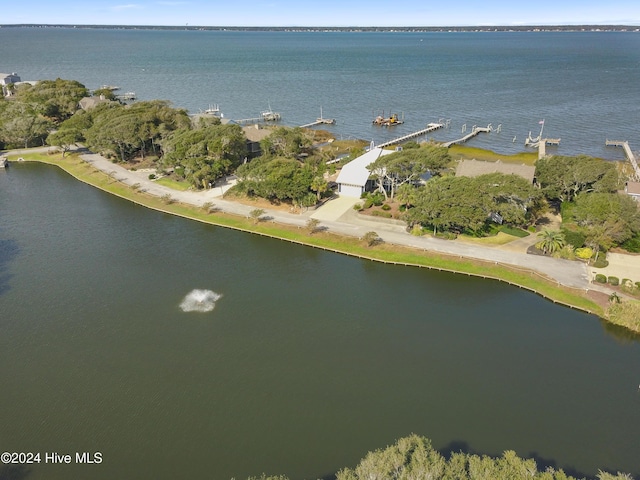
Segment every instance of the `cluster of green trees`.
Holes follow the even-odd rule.
[[[417,226],[448,235],[465,233],[477,236],[487,234],[497,219],[511,227],[526,228],[534,224],[548,209],[550,204],[558,207],[562,204],[563,230],[545,232],[539,243],[541,249],[547,253],[574,258],[576,249],[587,246],[597,258],[598,251],[621,245],[633,251],[640,251],[640,214],[637,203],[628,196],[619,192],[621,184],[619,171],[615,163],[586,156],[556,156],[540,159],[536,165],[537,185],[533,185],[519,176],[494,173],[471,178],[442,175],[451,160],[443,147],[425,145],[381,157],[369,167],[379,191],[390,201],[396,200],[405,205],[403,218],[411,229]],[[425,183],[416,180],[429,171],[434,177]]]
[[[49,133],[74,114],[78,107],[79,100],[88,95],[87,89],[77,81],[57,79],[41,81],[34,85],[25,84],[13,89],[13,95],[8,98],[0,97],[0,148],[25,148],[35,146],[43,146]]]
[[[493,173],[476,177],[462,177],[448,176],[431,179],[423,186],[407,192],[403,192],[402,198],[413,207],[405,211],[405,217],[410,227],[417,224],[431,228],[434,232],[441,231],[480,234],[486,230],[491,221],[491,215],[499,215],[505,224],[520,227],[525,227],[533,223],[546,208],[543,194],[526,180],[518,176]]]
[[[294,128],[278,127],[261,142],[262,156],[240,166],[235,173],[239,180],[234,191],[251,196],[256,196],[264,198],[276,203],[281,202],[291,202],[294,206],[307,207],[313,205],[328,191],[328,183],[324,176],[326,169],[326,163],[324,157],[313,148],[311,140],[301,128]]]
[[[416,435],[399,439],[394,445],[367,454],[354,469],[346,468],[339,471],[336,476],[336,480],[416,480],[421,479],[444,480],[522,480],[526,479],[543,480],[577,480],[572,476],[564,472],[550,467],[540,472],[534,459],[521,459],[514,451],[507,451],[500,457],[495,457],[457,452],[447,458],[434,449],[429,439]],[[597,480],[633,480],[630,475],[619,472],[615,474],[600,471],[597,475]],[[286,476],[264,476],[253,477],[248,480],[287,480]]]
[[[640,240],[640,214],[637,203],[629,196],[618,191],[621,186],[620,175],[615,163],[584,156],[571,157],[555,156],[541,159],[536,163],[536,176],[541,188],[551,203],[561,203],[563,226],[562,231],[550,232],[547,236],[554,235],[555,239],[551,244],[551,250],[559,250],[556,246],[563,246],[566,253],[571,256],[575,249],[585,246],[590,248],[596,257],[601,250],[605,251],[621,244],[632,250],[631,243],[635,240]]]

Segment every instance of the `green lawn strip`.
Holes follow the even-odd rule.
[[[538,157],[537,151],[533,152],[522,152],[510,155],[499,154],[490,150],[460,145],[453,145],[449,148],[449,152],[452,157],[456,159],[460,158],[465,159],[474,159],[482,161],[497,161],[499,160],[503,162],[524,164],[529,165],[534,165]]]
[[[154,180],[154,182],[172,189],[180,191],[185,191],[189,189],[190,185],[185,182],[181,182],[165,177]]]
[[[520,271],[510,267],[461,257],[453,257],[431,252],[421,251],[407,247],[385,244],[372,247],[366,246],[363,241],[352,237],[338,235],[327,232],[311,234],[304,228],[263,221],[256,223],[247,218],[221,212],[207,213],[198,207],[179,203],[166,203],[160,198],[138,191],[118,181],[75,156],[33,155],[21,155],[27,161],[36,161],[59,166],[76,178],[103,190],[152,209],[215,225],[258,234],[372,260],[396,264],[423,267],[499,280],[531,290],[555,302],[587,311],[602,317],[604,312],[598,305],[575,291],[543,278],[534,272],[524,270]]]

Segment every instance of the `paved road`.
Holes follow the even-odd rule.
[[[416,237],[406,232],[404,226],[384,219],[364,219],[357,215],[352,207],[356,200],[340,198],[326,202],[321,208],[298,214],[265,209],[265,215],[280,223],[298,226],[305,226],[309,218],[315,218],[321,221],[321,225],[336,233],[357,237],[362,237],[366,232],[374,231],[387,243],[409,246],[425,250],[478,259],[521,267],[536,271],[566,286],[592,290],[596,286],[590,283],[590,273],[584,263],[525,254],[525,249],[520,252],[515,249],[474,245],[428,237]],[[213,203],[215,207],[225,212],[248,217],[253,207],[224,199],[222,195],[231,186],[232,182],[218,185],[203,191],[179,191],[166,187],[148,179],[148,172],[131,171],[113,163],[100,155],[91,153],[83,153],[81,158],[116,179],[128,185],[139,184],[140,189],[157,196],[169,195],[176,200],[184,203],[200,206],[207,202]],[[8,153],[15,154],[34,152],[32,149],[27,151],[13,151]]]

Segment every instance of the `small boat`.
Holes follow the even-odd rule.
[[[208,115],[217,116],[222,116],[220,112],[219,105],[217,104],[210,104],[209,106],[203,113]]]
[[[271,111],[271,107],[269,103],[269,109],[262,112],[261,113],[261,117],[263,121],[277,121],[281,120],[281,116],[280,113]]]
[[[280,113],[271,111],[272,110],[262,111],[261,116],[263,121],[277,121],[281,120],[281,116]]]

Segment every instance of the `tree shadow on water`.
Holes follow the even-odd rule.
[[[25,465],[18,465],[8,464],[0,467],[0,480],[24,480],[29,476],[31,472],[29,468]]]
[[[10,281],[13,276],[7,272],[9,263],[20,253],[20,249],[16,241],[8,239],[0,239],[0,296],[10,289]]]

